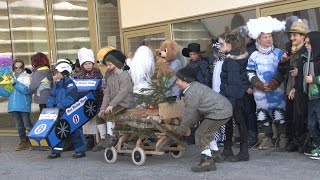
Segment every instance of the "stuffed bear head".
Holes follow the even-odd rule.
[[[178,56],[179,50],[179,46],[175,41],[171,40],[166,40],[162,42],[160,47],[159,50],[159,54],[160,56],[165,58],[166,60],[166,61],[170,62],[177,58]]]

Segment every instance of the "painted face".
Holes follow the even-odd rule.
[[[220,50],[219,48],[220,52],[225,53],[226,53],[230,52],[232,48],[231,45],[231,44],[225,42],[225,40],[221,38],[219,38],[218,41],[220,44]]]
[[[92,70],[94,65],[92,64],[94,63],[90,62],[86,61],[88,62],[84,62],[82,66],[85,71],[91,71]]]
[[[200,54],[195,52],[189,52],[190,59],[191,61],[195,61],[199,59]]]
[[[16,74],[20,74],[24,71],[24,67],[22,63],[20,62],[16,62],[14,65],[14,70]]]
[[[115,72],[116,68],[116,66],[110,62],[107,61],[106,64],[108,70],[112,72]]]
[[[309,50],[311,50],[311,46],[310,42],[309,37],[306,37],[305,40],[305,47]]]
[[[297,46],[303,44],[305,39],[305,36],[298,33],[290,33],[290,39],[292,43],[293,46]]]
[[[273,45],[273,41],[272,34],[270,33],[262,33],[257,39],[257,40],[260,44],[262,48],[267,48]]]

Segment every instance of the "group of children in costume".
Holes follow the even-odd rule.
[[[202,58],[199,43],[191,43],[183,49],[173,41],[164,41],[159,49],[158,62],[159,68],[158,77],[164,74],[169,76],[168,87],[172,87],[165,95],[171,99],[183,99],[185,106],[181,124],[172,131],[178,135],[188,136],[191,128],[197,125],[194,136],[196,146],[201,150],[200,163],[190,168],[194,172],[212,171],[216,169],[215,162],[219,162],[220,155],[217,146],[215,134],[225,124],[225,133],[224,148],[222,154],[224,160],[234,162],[250,160],[248,147],[259,143],[259,149],[264,150],[281,143],[273,140],[285,141],[285,150],[307,152],[305,144],[307,129],[312,139],[314,149],[309,153],[313,159],[320,159],[320,136],[319,132],[320,116],[320,88],[320,63],[320,32],[309,32],[308,27],[300,21],[293,22],[288,32],[290,39],[290,48],[285,52],[273,45],[272,32],[284,30],[286,23],[270,17],[263,17],[249,21],[237,31],[224,33],[218,37],[217,43],[220,54],[212,73],[208,62]],[[13,63],[14,75],[14,80],[11,91],[0,89],[0,96],[9,96],[9,102],[8,109],[15,117],[21,142],[16,149],[21,150],[28,148],[25,130],[31,131],[32,125],[30,121],[31,101],[31,94],[35,95],[35,102],[39,104],[40,109],[47,107],[57,107],[62,113],[78,99],[77,88],[71,78],[88,79],[104,79],[100,70],[94,67],[94,56],[91,49],[81,48],[78,53],[80,72],[73,75],[72,63],[66,59],[59,59],[55,66],[55,75],[56,81],[53,85],[53,78],[49,74],[49,62],[44,54],[38,53],[32,56],[32,64],[34,71],[31,76],[25,72],[23,61],[18,60]],[[111,117],[124,111],[129,108],[144,108],[144,104],[137,103],[140,94],[151,95],[151,91],[140,91],[149,88],[155,69],[154,57],[151,50],[145,46],[139,47],[130,61],[130,68],[126,63],[126,56],[120,51],[108,46],[103,48],[98,53],[96,58],[108,68],[105,76],[106,84],[104,88],[102,81],[94,93],[100,109],[96,117],[97,129],[100,136],[100,141],[92,150],[97,151],[115,144],[114,124],[110,121]],[[79,129],[69,137],[75,151],[73,158],[85,157],[86,146],[83,131]],[[234,122],[239,130],[240,152],[235,156],[232,151]],[[52,150],[49,159],[59,158],[63,149],[63,142]],[[180,52],[191,61],[184,67],[185,61],[177,59]],[[26,99],[24,106],[12,101],[17,98]]]

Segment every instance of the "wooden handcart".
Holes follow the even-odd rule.
[[[116,116],[113,121],[115,122],[115,129],[114,131],[118,137],[118,142],[115,146],[110,148],[106,148],[104,152],[104,157],[107,163],[115,163],[117,159],[117,154],[131,154],[131,157],[134,164],[138,166],[144,165],[146,159],[146,155],[163,155],[168,152],[173,158],[180,158],[184,154],[187,145],[183,142],[181,137],[175,135],[172,131],[176,125],[178,127],[181,121],[177,115],[182,112],[178,112],[178,114],[172,115],[172,114],[166,117],[161,115],[162,113],[160,109],[160,114],[159,116],[159,109],[129,109],[123,114]],[[151,138],[147,138],[143,136],[144,132],[148,132],[148,134],[152,134],[154,136]],[[124,130],[117,127],[125,127],[129,130]]]

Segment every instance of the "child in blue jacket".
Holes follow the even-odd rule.
[[[73,80],[69,77],[72,71],[72,67],[68,60],[61,59],[58,60],[55,68],[57,81],[54,85],[53,89],[51,91],[50,96],[47,103],[47,108],[60,108],[59,114],[59,118],[63,114],[68,107],[76,102],[77,98],[77,88]],[[75,153],[73,156],[74,159],[85,157],[86,145],[84,136],[81,128],[72,133],[70,137],[71,141],[74,148]],[[48,157],[48,159],[52,159],[59,158],[63,149],[64,145],[64,140],[58,146],[52,149],[52,153]]]
[[[8,111],[16,121],[16,128],[18,132],[20,139],[20,144],[16,147],[16,151],[26,150],[30,148],[27,138],[26,134],[26,130],[30,132],[33,126],[31,122],[30,116],[31,108],[31,99],[32,101],[31,95],[29,92],[29,87],[31,79],[30,75],[25,71],[24,64],[23,60],[14,60],[13,66],[14,72],[12,73],[14,81],[12,85],[13,86],[7,85],[5,89],[0,89],[0,96],[8,97]]]

